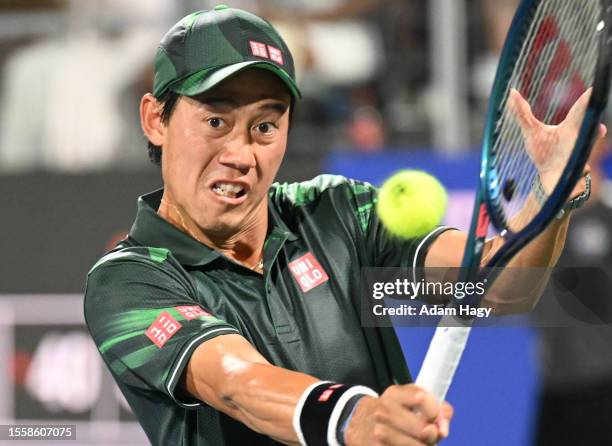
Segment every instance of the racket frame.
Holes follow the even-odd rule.
[[[598,134],[602,114],[606,107],[610,88],[610,66],[612,39],[612,6],[609,0],[600,0],[604,28],[600,31],[599,56],[595,74],[593,89],[574,148],[556,186],[536,216],[522,229],[515,233],[505,226],[503,218],[495,208],[495,202],[500,199],[499,183],[493,163],[496,122],[501,112],[500,107],[504,97],[515,60],[513,56],[523,43],[524,27],[530,25],[522,22],[543,0],[524,0],[520,5],[514,18],[503,50],[489,102],[483,140],[483,153],[479,185],[472,223],[462,264],[462,268],[470,269],[470,279],[484,278],[483,274],[479,274],[474,272],[480,265],[486,235],[477,232],[487,223],[487,217],[496,229],[503,234],[506,241],[486,264],[486,268],[505,267],[512,257],[544,230],[556,217],[582,175],[595,138]],[[487,216],[482,215],[482,205],[486,206]],[[491,277],[492,271],[486,277]]]
[[[505,267],[515,254],[545,229],[554,219],[582,174],[583,168],[589,156],[593,142],[598,133],[601,116],[606,106],[610,87],[610,65],[612,41],[612,9],[611,0],[600,0],[604,27],[601,31],[598,65],[596,69],[593,90],[574,148],[556,186],[536,217],[520,231],[513,233],[506,228],[496,211],[493,200],[500,190],[494,187],[497,180],[492,161],[495,125],[500,113],[499,106],[506,91],[511,64],[514,60],[512,52],[523,43],[522,27],[529,26],[531,22],[523,23],[525,18],[542,0],[522,0],[514,18],[502,54],[489,103],[483,142],[483,155],[472,220],[458,280],[463,281],[483,280],[488,277],[489,288],[495,279],[500,267]],[[451,316],[443,318],[436,330],[416,381],[417,384],[432,392],[438,399],[444,400],[470,334],[473,319],[464,320]],[[481,268],[483,250],[490,222],[507,240],[486,264],[485,269]],[[457,305],[463,302],[455,296],[449,305]],[[478,305],[479,301],[467,304]]]

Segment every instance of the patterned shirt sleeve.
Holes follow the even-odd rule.
[[[234,327],[216,317],[198,303],[194,286],[188,276],[166,249],[134,247],[116,251],[106,256],[94,266],[88,275],[84,306],[86,323],[99,351],[115,378],[120,384],[142,392],[160,392],[167,395],[184,408],[199,407],[200,402],[177,395],[177,386],[193,352],[201,343],[220,335],[238,333]]]

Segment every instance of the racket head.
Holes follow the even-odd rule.
[[[608,0],[590,0],[578,2],[574,0],[523,0],[517,11],[504,46],[489,103],[483,140],[483,154],[480,179],[481,200],[494,227],[512,241],[492,259],[488,266],[502,266],[521,248],[546,227],[563,206],[580,176],[598,132],[601,116],[606,107],[610,84],[610,73],[612,9]],[[519,122],[509,109],[510,91],[513,87],[524,95],[538,119],[549,125],[557,125],[566,117],[571,106],[584,91],[592,87],[592,92],[572,148],[568,154],[564,168],[547,200],[537,209],[533,209],[531,219],[515,227],[509,222],[526,204],[538,171],[533,160],[533,153],[529,153],[524,144]],[[572,32],[578,24],[582,32]],[[576,9],[578,4],[587,9]]]
[[[485,275],[494,279],[494,275],[479,268],[483,245],[490,219],[497,230],[507,230],[507,241],[487,263],[487,267],[502,266],[519,250],[542,231],[557,214],[582,173],[582,169],[589,155],[592,144],[597,134],[602,113],[605,108],[609,90],[611,10],[609,1],[598,2],[600,9],[601,34],[597,39],[598,60],[594,69],[593,90],[572,149],[567,158],[566,165],[549,197],[530,221],[515,231],[508,227],[508,216],[504,214],[504,204],[500,201],[504,194],[504,179],[496,162],[496,134],[499,130],[500,105],[507,97],[517,52],[524,41],[524,27],[529,25],[531,11],[543,2],[558,4],[567,1],[584,4],[575,0],[523,0],[516,14],[501,59],[489,104],[484,136],[480,186],[477,192],[473,218],[460,274],[460,281]],[[437,329],[416,381],[420,385],[433,392],[441,400],[445,398],[469,335],[469,326],[445,327],[443,322]],[[476,305],[480,302],[475,299],[468,305]],[[455,297],[452,303],[457,304],[460,300]]]

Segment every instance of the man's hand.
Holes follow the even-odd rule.
[[[538,170],[545,192],[550,193],[557,183],[573,149],[592,93],[592,89],[587,90],[573,105],[563,122],[557,125],[547,125],[535,117],[529,104],[518,91],[512,89],[508,101],[508,106],[513,115],[517,118],[525,143],[526,150]],[[581,195],[586,189],[585,179],[581,178],[569,198]],[[601,124],[596,144],[602,144],[604,140],[607,130],[605,126]],[[583,170],[585,175],[591,171],[588,163]]]
[[[433,445],[448,436],[450,419],[453,413],[452,407],[447,403],[438,403],[435,397],[421,388],[413,384],[390,386],[379,398],[365,397],[359,402],[354,414],[349,423],[345,436],[347,446],[375,446],[382,445],[405,446]]]

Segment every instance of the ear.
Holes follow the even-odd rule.
[[[162,116],[163,106],[152,94],[148,93],[141,98],[140,109],[140,114],[141,124],[144,134],[150,142],[157,146],[162,146],[165,138],[166,127],[162,121]]]

